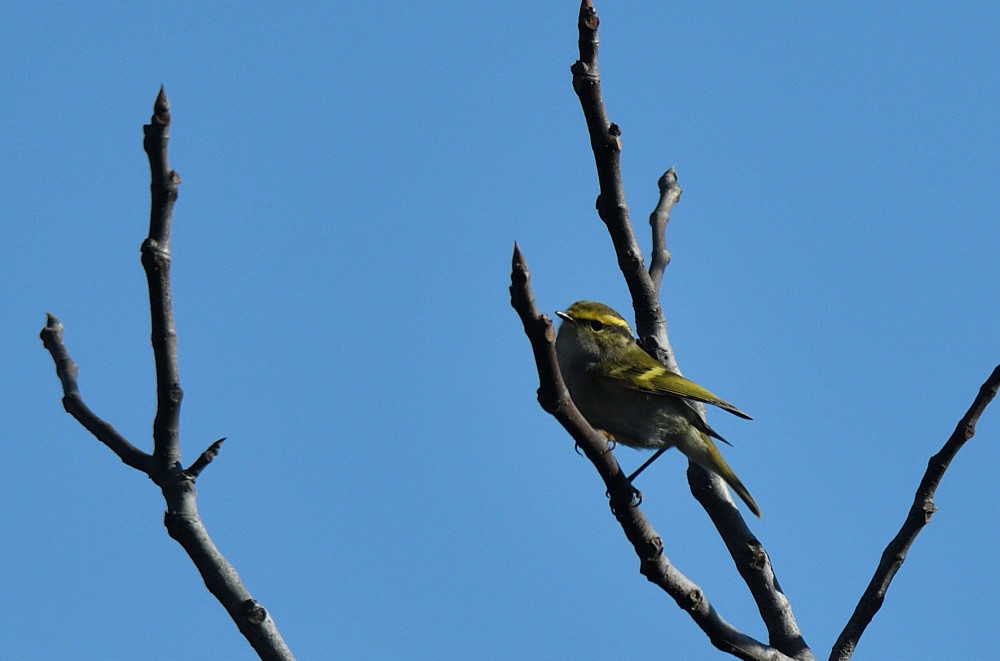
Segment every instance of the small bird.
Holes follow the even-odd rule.
[[[761,515],[755,500],[723,458],[712,438],[729,443],[710,427],[693,405],[692,400],[714,405],[745,419],[752,419],[747,414],[693,382],[669,370],[644,351],[636,342],[629,324],[612,308],[599,302],[579,301],[557,314],[562,320],[556,339],[556,349],[560,369],[574,403],[591,425],[609,434],[622,444],[634,448],[659,450],[650,460],[669,447],[676,447],[692,461],[723,478],[759,519]],[[649,460],[630,477],[630,481],[648,465]]]

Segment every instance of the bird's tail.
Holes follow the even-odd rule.
[[[722,477],[727,483],[745,503],[754,515],[761,519],[761,515],[758,505],[737,476],[724,459],[715,444],[709,436],[701,432],[697,432],[700,442],[679,444],[678,447],[688,458],[704,468]]]

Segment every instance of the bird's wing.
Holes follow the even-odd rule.
[[[752,418],[735,406],[718,397],[711,392],[695,383],[669,370],[643,351],[642,353],[648,360],[639,359],[635,364],[621,364],[610,361],[599,366],[597,371],[606,378],[613,380],[621,386],[640,391],[663,395],[670,395],[698,401],[713,405],[748,420]]]

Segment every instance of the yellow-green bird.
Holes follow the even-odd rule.
[[[635,448],[662,450],[675,446],[692,461],[723,478],[757,517],[761,516],[756,502],[722,456],[712,437],[727,443],[705,420],[692,404],[692,400],[714,405],[747,420],[751,417],[697,384],[669,370],[644,351],[635,341],[631,328],[624,318],[609,306],[593,301],[579,301],[556,314],[563,319],[556,340],[556,350],[561,371],[574,403],[591,425],[608,433],[623,445]]]

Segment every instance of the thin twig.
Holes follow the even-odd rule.
[[[882,605],[887,591],[894,577],[904,561],[910,547],[924,526],[929,523],[936,508],[933,501],[936,490],[951,462],[958,452],[974,434],[976,425],[985,408],[996,397],[1000,383],[1000,366],[997,366],[981,387],[972,404],[939,452],[931,457],[924,475],[916,491],[909,511],[899,531],[886,547],[874,575],[862,596],[854,612],[833,647],[829,659],[833,661],[845,661],[853,655],[858,641]]]
[[[649,275],[654,284],[657,297],[659,297],[662,279],[666,266],[670,264],[671,256],[666,245],[665,231],[670,219],[670,214],[674,205],[679,201],[682,191],[677,179],[675,170],[672,166],[658,179],[659,197],[657,206],[650,215],[650,222],[652,238],[651,260],[649,270]]]
[[[156,373],[157,393],[157,410],[153,425],[154,457],[162,465],[172,465],[180,459],[179,434],[180,405],[183,395],[180,385],[177,352],[177,340],[170,295],[170,238],[172,211],[177,198],[180,176],[170,168],[167,149],[170,122],[169,103],[162,87],[154,105],[154,113],[149,124],[144,125],[144,149],[148,156],[151,174],[151,205],[149,235],[141,247],[142,262],[147,278],[151,315],[151,335]]]
[[[223,443],[227,439],[223,437],[212,443],[184,473],[192,479],[196,479],[207,466],[215,459],[219,452]]]
[[[127,465],[148,474],[150,469],[151,456],[136,447],[124,437],[110,424],[94,413],[84,402],[78,386],[78,367],[72,359],[63,341],[64,326],[54,315],[48,314],[46,326],[42,330],[40,334],[44,346],[52,356],[63,391],[63,407],[86,429],[110,449]]]

